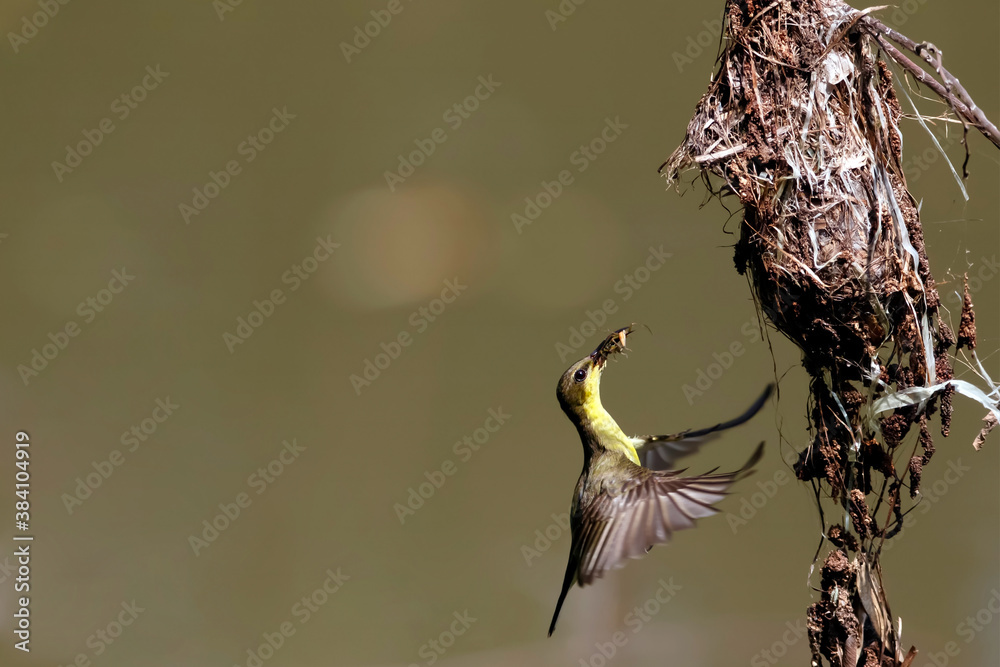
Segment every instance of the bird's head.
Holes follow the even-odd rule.
[[[575,423],[589,416],[590,411],[600,407],[600,378],[609,356],[624,351],[626,336],[632,332],[632,325],[618,330],[609,335],[594,351],[568,368],[561,377],[557,389],[557,396],[564,411]]]

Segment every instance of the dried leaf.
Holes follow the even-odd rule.
[[[998,419],[995,412],[990,412],[982,420],[985,424],[985,425],[975,439],[973,445],[977,451],[981,449],[985,442],[985,440],[988,435],[998,424]]]

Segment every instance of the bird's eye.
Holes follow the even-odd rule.
[[[574,374],[574,380],[577,382],[581,382],[585,379],[587,375],[587,371],[584,369],[578,369]]]

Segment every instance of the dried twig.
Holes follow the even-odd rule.
[[[972,99],[956,77],[950,74],[941,63],[941,52],[929,44],[919,44],[870,16],[865,16],[859,23],[874,37],[882,49],[886,51],[892,59],[909,72],[916,80],[930,88],[949,105],[962,120],[977,128],[982,134],[1000,148],[1000,131],[985,115]],[[884,37],[891,39],[931,63],[945,82],[939,82],[890,43]],[[952,90],[958,93],[957,98]]]

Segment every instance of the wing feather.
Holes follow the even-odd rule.
[[[706,443],[717,437],[720,432],[743,424],[758,413],[772,393],[775,386],[771,383],[744,413],[733,419],[706,428],[695,430],[689,429],[675,434],[635,436],[631,442],[636,448],[643,466],[652,470],[669,470],[674,468],[677,460],[695,452]]]
[[[675,472],[645,470],[638,466],[620,488],[605,488],[591,499],[584,499],[579,508],[581,529],[573,535],[572,552],[578,556],[577,582],[581,585],[589,584],[610,570],[623,566],[627,559],[643,556],[653,545],[668,542],[674,532],[695,527],[696,520],[720,512],[713,505],[725,497],[732,483],[749,474],[762,455],[762,442],[747,463],[739,470],[729,473],[714,473],[683,478]]]

